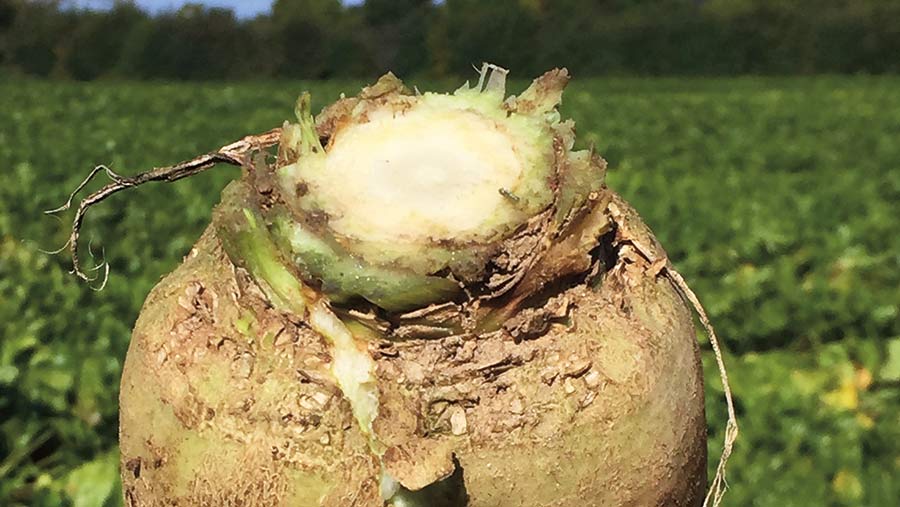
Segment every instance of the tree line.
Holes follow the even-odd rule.
[[[351,7],[337,0],[276,0],[270,13],[250,19],[238,19],[231,10],[190,4],[176,11],[150,15],[130,1],[116,1],[108,11],[70,9],[58,0],[0,0],[0,69],[1,73],[84,80],[107,78],[189,80],[230,79],[371,77],[389,69],[400,75],[448,76],[470,74],[472,66],[487,60],[515,70],[518,75],[534,75],[550,67],[566,66],[576,75],[706,75],[852,73],[894,73],[900,71],[900,0],[561,0],[367,0]]]

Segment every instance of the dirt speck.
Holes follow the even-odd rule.
[[[468,429],[467,419],[464,408],[458,407],[454,407],[450,419],[451,431],[453,434],[458,436],[466,433]]]

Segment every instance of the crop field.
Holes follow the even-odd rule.
[[[728,470],[727,506],[849,506],[894,507],[900,497],[900,236],[900,78],[826,77],[822,78],[662,79],[574,80],[564,98],[563,114],[576,119],[581,144],[592,144],[610,161],[609,185],[634,203],[706,306],[729,351],[727,358],[742,431]],[[41,212],[59,206],[95,164],[104,163],[123,175],[170,164],[281,124],[291,114],[297,93],[308,88],[319,106],[360,88],[357,82],[230,84],[53,83],[40,81],[0,81],[0,506],[120,506],[117,443],[117,385],[133,322],[150,287],[178,264],[202,231],[225,184],[240,173],[227,165],[171,185],[153,184],[116,196],[91,211],[84,228],[84,256],[107,261],[112,269],[106,289],[97,292],[71,276],[68,254],[47,254],[66,243],[71,212],[58,220]],[[721,386],[706,340],[700,336],[704,348],[711,471],[720,452],[725,415]]]

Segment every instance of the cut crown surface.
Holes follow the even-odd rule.
[[[332,217],[330,224],[334,232],[366,241],[398,241],[406,243],[449,239],[476,240],[492,234],[491,223],[513,221],[517,208],[499,190],[513,192],[523,176],[523,163],[515,147],[515,140],[499,125],[475,112],[462,109],[441,110],[424,101],[408,111],[397,114],[385,107],[370,115],[369,122],[348,126],[337,135],[327,154],[321,171],[310,171],[305,178],[323,204],[323,211]]]
[[[284,124],[277,162],[270,172],[263,167],[257,173],[265,220],[285,258],[305,281],[337,303],[365,300],[392,313],[462,298],[477,283],[495,294],[499,283],[508,288],[528,264],[524,259],[538,244],[526,248],[520,239],[557,235],[602,183],[603,162],[587,151],[572,151],[574,136],[572,121],[561,121],[557,109],[568,76],[564,68],[548,72],[517,97],[505,97],[505,70],[486,64],[476,86],[465,85],[451,94],[411,92],[390,73],[355,97],[342,98],[313,118],[308,94],[301,95],[296,108],[297,123]]]
[[[319,115],[332,118],[332,129],[326,146],[321,146],[306,99],[302,99],[298,111],[299,124],[288,126],[282,151],[294,154],[279,170],[279,179],[287,195],[298,196],[291,204],[305,214],[326,218],[330,234],[347,250],[373,264],[407,268],[423,276],[446,268],[459,251],[500,240],[551,203],[554,149],[552,125],[541,111],[514,112],[504,100],[504,70],[485,68],[483,76],[493,71],[488,81],[473,88],[466,85],[452,94],[409,94],[395,77],[388,75],[355,99],[344,99]]]

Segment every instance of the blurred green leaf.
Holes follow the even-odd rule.
[[[118,472],[118,450],[113,450],[99,456],[94,460],[77,467],[69,473],[66,482],[66,492],[72,501],[73,507],[102,507],[107,500],[112,495]]]
[[[892,381],[900,381],[900,337],[888,341],[887,346],[887,358],[883,366],[880,371],[880,375],[883,380]]]

